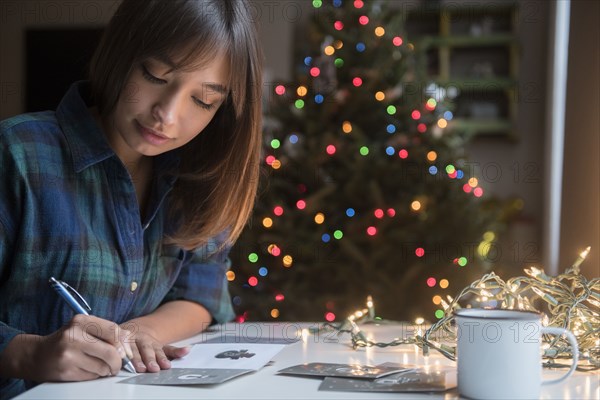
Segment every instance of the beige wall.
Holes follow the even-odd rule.
[[[583,274],[589,278],[600,277],[600,48],[600,1],[572,0],[571,6],[570,43],[569,47],[564,162],[560,252],[560,265],[562,269],[570,266],[579,253],[588,245],[592,247],[591,253],[581,267]]]

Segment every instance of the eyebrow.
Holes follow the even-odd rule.
[[[167,72],[170,72],[178,69],[178,67],[168,55],[162,53],[156,55],[155,58],[166,65],[171,69]],[[216,83],[204,83],[210,89],[224,95],[228,93],[228,89],[224,86],[220,84]]]
[[[205,85],[212,90],[224,95],[228,93],[228,90],[223,85],[215,83],[206,83]]]

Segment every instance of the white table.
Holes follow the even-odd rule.
[[[177,344],[187,344],[216,338],[254,342],[260,339],[301,339],[287,346],[273,359],[273,363],[254,373],[242,376],[219,385],[209,387],[203,386],[183,387],[122,384],[118,383],[131,375],[124,373],[112,378],[104,378],[86,382],[42,384],[20,395],[16,399],[139,399],[143,400],[160,399],[283,399],[412,399],[416,398],[439,399],[460,399],[456,389],[435,394],[397,393],[361,393],[318,391],[321,379],[277,375],[278,370],[302,363],[317,362],[368,364],[374,365],[386,362],[426,365],[452,365],[456,364],[434,351],[426,358],[417,346],[407,345],[384,348],[373,347],[356,350],[351,349],[349,335],[338,336],[330,332],[307,336],[302,340],[302,329],[319,326],[318,324],[302,323],[248,323],[218,326],[214,331],[204,333]],[[572,377],[559,384],[543,386],[541,399],[600,399],[600,372],[588,373],[576,372]],[[386,343],[394,338],[415,334],[416,329],[413,325],[398,325],[362,326],[369,339]],[[545,379],[559,376],[563,371],[544,370],[543,375]]]

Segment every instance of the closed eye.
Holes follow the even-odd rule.
[[[208,104],[202,101],[195,97],[192,97],[193,100],[196,105],[206,110],[210,110],[214,108],[214,104]]]
[[[163,84],[167,82],[166,81],[158,78],[150,73],[146,66],[143,64],[141,64],[141,68],[143,77],[150,82],[159,84]]]

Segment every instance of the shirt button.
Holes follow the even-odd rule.
[[[132,293],[133,292],[137,289],[138,285],[139,284],[135,281],[132,281],[130,285],[130,289]]]

